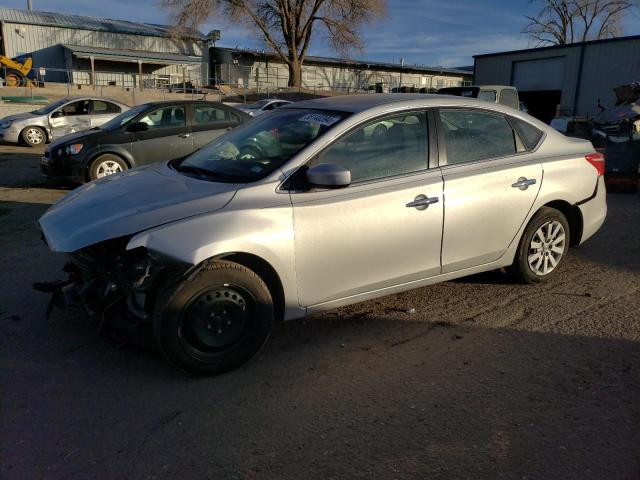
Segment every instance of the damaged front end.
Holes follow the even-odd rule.
[[[54,308],[70,309],[80,308],[97,323],[99,331],[106,327],[121,330],[131,330],[150,323],[158,291],[170,281],[184,272],[187,267],[163,256],[155,254],[143,247],[130,250],[125,249],[131,237],[121,237],[89,246],[69,254],[69,260],[62,270],[68,274],[67,279],[55,282],[33,284],[36,290],[51,294],[51,298],[47,311],[48,316]]]

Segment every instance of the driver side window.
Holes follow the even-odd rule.
[[[163,108],[154,111],[140,119],[139,122],[147,124],[150,129],[167,128],[185,126],[186,124],[185,108],[181,105],[175,105]]]
[[[65,116],[69,116],[88,115],[89,113],[90,100],[79,100],[81,101],[76,101],[68,104],[64,106],[60,109]]]
[[[352,183],[365,182],[422,171],[428,169],[428,143],[426,113],[422,112],[413,112],[379,118],[366,124],[347,134],[309,163],[309,167],[323,163],[335,163],[351,171]]]

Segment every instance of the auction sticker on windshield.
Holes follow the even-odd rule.
[[[332,125],[341,119],[341,117],[324,114],[318,113],[308,113],[297,119],[302,122],[316,123],[321,125],[328,126]]]

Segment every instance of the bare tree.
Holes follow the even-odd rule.
[[[178,28],[197,28],[208,19],[221,15],[232,21],[257,31],[268,45],[289,68],[289,86],[301,86],[301,67],[304,61],[313,36],[317,33],[324,34],[334,50],[341,54],[345,54],[352,49],[361,50],[363,45],[359,30],[362,26],[383,15],[386,11],[386,0],[157,0],[162,6],[170,11]]]
[[[621,35],[622,29],[621,21],[625,12],[637,8],[640,3],[638,0],[531,0],[532,3],[541,3],[542,7],[537,16],[525,16],[529,22],[523,31],[536,41],[538,46],[547,45],[569,44],[582,41],[609,38]]]

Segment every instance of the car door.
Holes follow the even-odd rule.
[[[91,108],[89,121],[92,128],[94,127],[98,127],[115,117],[116,115],[120,114],[122,110],[120,106],[112,102],[104,100],[91,100]]]
[[[311,166],[321,163],[335,163],[351,170],[352,184],[343,189],[315,189],[291,192],[293,215],[296,271],[300,304],[309,306],[421,279],[439,274],[443,211],[441,174],[439,169],[428,169],[429,150],[433,156],[434,141],[429,141],[427,115],[423,112],[410,112],[381,117],[357,128],[340,138],[306,165]],[[372,123],[389,122],[393,125],[384,137],[371,135]]]
[[[493,262],[501,257],[512,242],[536,199],[542,180],[542,165],[534,156],[527,152],[505,115],[478,109],[443,109],[439,109],[439,128],[446,155],[446,161],[441,156],[441,168],[444,181],[444,196],[446,200],[442,254],[442,272],[446,273]]]
[[[68,103],[60,107],[49,114],[49,123],[53,138],[58,138],[68,134],[85,130],[91,128],[90,117],[91,100],[83,99]]]
[[[151,111],[137,120],[137,123],[143,123],[148,126],[147,130],[132,133],[131,150],[137,165],[169,160],[187,155],[193,151],[193,142],[190,130],[186,121],[186,104],[173,104],[171,105],[163,106]]]
[[[193,141],[194,149],[198,149],[240,124],[241,122],[239,115],[221,106],[203,103],[201,104],[191,104],[191,133],[193,137]]]

